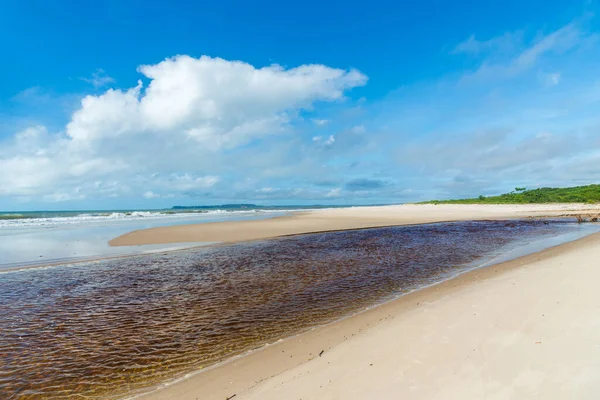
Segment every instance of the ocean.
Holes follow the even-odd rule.
[[[26,266],[58,263],[112,256],[119,256],[165,250],[170,250],[199,245],[203,243],[183,243],[127,247],[109,247],[108,241],[118,236],[134,230],[163,226],[225,221],[271,218],[293,212],[321,208],[329,208],[341,206],[260,206],[248,204],[189,207],[179,207],[157,210],[108,210],[0,212],[0,270],[18,268]]]
[[[251,204],[228,204],[224,205],[200,206],[177,206],[166,209],[111,210],[75,210],[53,211],[0,211],[0,228],[19,227],[35,227],[39,226],[50,227],[65,225],[78,225],[99,222],[140,221],[159,220],[165,223],[179,223],[184,222],[194,223],[197,217],[201,222],[203,217],[211,217],[229,215],[251,216],[257,214],[271,214],[316,209],[346,207],[344,206],[323,206],[319,205],[305,206],[263,206]]]

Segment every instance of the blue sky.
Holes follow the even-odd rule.
[[[594,1],[523,1],[305,2],[289,5],[278,2],[216,2],[96,1],[4,1],[0,18],[2,84],[0,88],[0,209],[129,208],[231,202],[270,204],[362,204],[398,202],[498,193],[520,186],[531,187],[596,183],[600,172],[600,102],[598,8]]]

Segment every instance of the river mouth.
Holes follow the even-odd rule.
[[[508,221],[473,221],[379,228],[301,235],[261,241],[192,249],[163,254],[152,254],[69,265],[0,273],[0,397],[4,399],[58,399],[81,398],[117,399],[145,391],[157,385],[313,326],[330,322],[392,298],[447,279],[472,269],[513,258],[581,237],[600,230],[596,224],[579,224],[568,220],[512,220]]]

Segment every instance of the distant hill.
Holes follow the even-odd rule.
[[[435,200],[423,202],[420,204],[521,204],[544,203],[600,203],[600,185],[595,184],[591,185],[565,188],[542,188],[530,190],[526,190],[526,188],[517,188],[512,192],[496,196],[479,196],[478,198],[449,200]]]

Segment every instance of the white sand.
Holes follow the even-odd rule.
[[[285,235],[395,225],[402,225],[448,221],[515,218],[572,215],[582,213],[600,213],[600,205],[564,204],[552,204],[550,205],[406,205],[326,209],[298,213],[294,215],[261,220],[221,222],[153,228],[131,232],[109,241],[112,246],[194,242],[232,242],[270,238]]]

